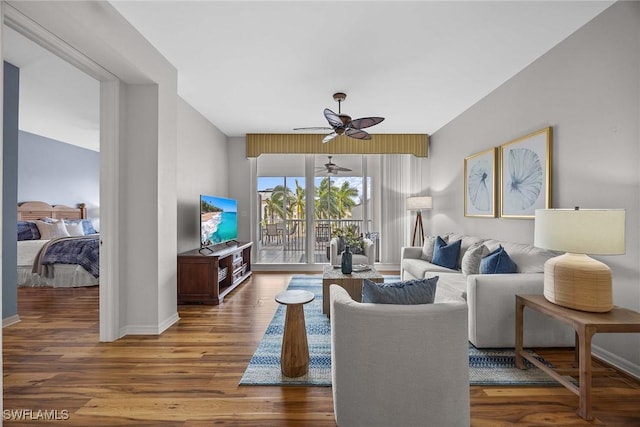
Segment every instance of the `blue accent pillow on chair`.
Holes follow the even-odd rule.
[[[431,262],[434,264],[455,270],[461,246],[461,240],[457,240],[448,244],[439,236],[438,236],[435,243],[433,257]]]
[[[509,256],[505,249],[500,244],[499,248],[494,251],[481,260],[480,267],[480,274],[494,274],[517,273],[517,266],[513,260]]]
[[[425,304],[432,304],[435,298],[438,275],[427,279],[419,279],[390,283],[376,283],[367,279],[363,279],[362,298],[362,303],[395,304],[402,305]]]

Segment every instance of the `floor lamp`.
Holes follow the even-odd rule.
[[[422,210],[428,210],[432,209],[432,196],[415,196],[413,197],[407,197],[407,210],[412,211],[416,211],[416,221],[414,227],[413,237],[411,246],[416,246],[416,239],[419,228],[420,244],[423,244],[424,234],[422,219],[422,215],[421,214]]]

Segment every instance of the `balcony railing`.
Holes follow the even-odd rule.
[[[357,233],[364,233],[364,220],[343,219],[317,220],[313,221],[314,233],[307,233],[305,219],[290,219],[265,226],[261,228],[259,251],[257,262],[276,262],[281,259],[285,262],[305,262],[306,238],[314,238],[314,262],[328,262],[328,248],[333,233],[336,229],[354,226]],[[274,251],[283,251],[282,257],[274,256]],[[268,251],[268,257],[264,251]]]

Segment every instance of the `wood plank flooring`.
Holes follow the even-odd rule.
[[[3,329],[5,425],[28,426],[174,426],[193,427],[217,425],[232,426],[334,426],[331,387],[290,387],[238,386],[239,381],[276,308],[274,294],[286,288],[290,275],[255,273],[250,279],[226,297],[221,306],[179,306],[180,322],[160,336],[129,336],[112,343],[98,343],[98,288],[57,289],[37,288],[19,288],[19,323]],[[471,387],[472,426],[484,427],[513,426],[640,426],[640,383],[600,364],[601,371],[594,379],[594,421],[588,422],[576,416],[578,397],[562,387]],[[564,350],[543,350],[538,352],[559,367],[570,367],[573,353]],[[31,411],[22,413],[23,421],[17,421],[21,410]],[[56,415],[60,420],[45,421]]]

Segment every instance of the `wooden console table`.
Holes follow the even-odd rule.
[[[640,332],[640,313],[625,308],[615,307],[610,311],[605,313],[597,313],[574,310],[554,304],[548,301],[541,295],[516,296],[516,338],[515,361],[518,368],[525,369],[524,358],[551,376],[579,397],[578,415],[587,420],[593,420],[592,407],[592,384],[591,349],[592,337],[597,333],[636,333]],[[535,310],[570,325],[576,331],[576,358],[579,370],[579,386],[575,385],[570,381],[542,363],[523,350],[523,320],[525,307]]]

